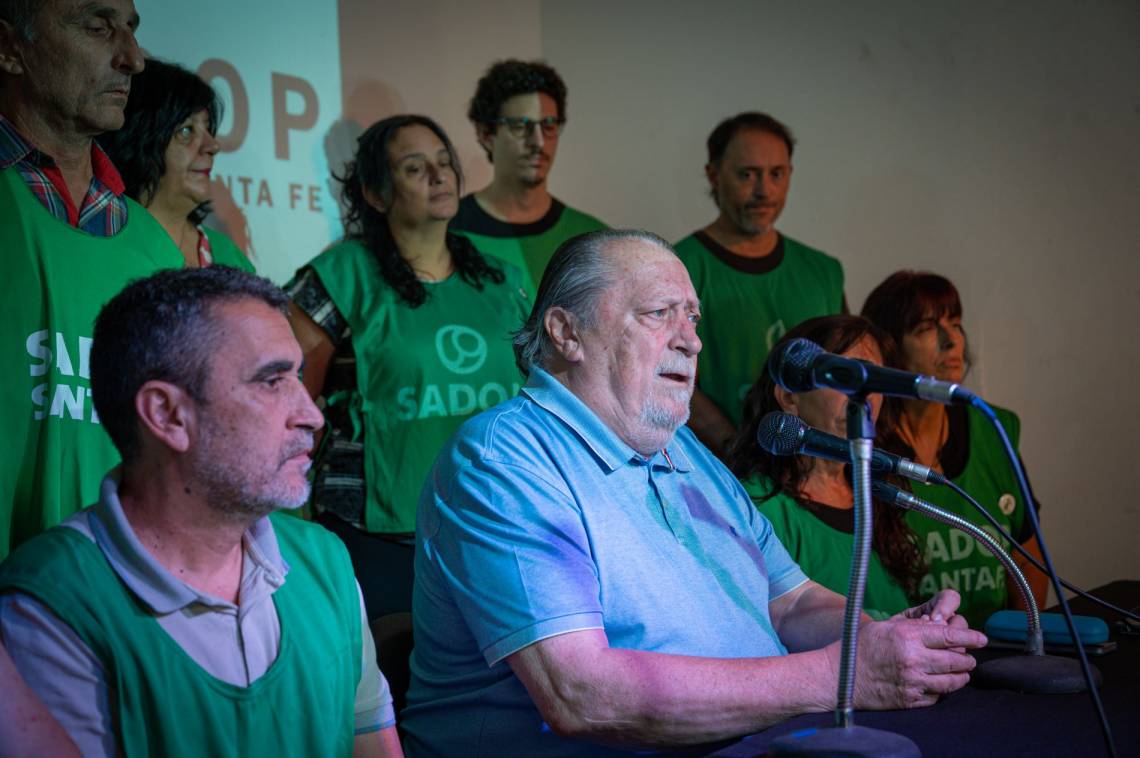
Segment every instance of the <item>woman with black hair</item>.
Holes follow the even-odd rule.
[[[728,445],[727,463],[763,514],[769,518],[780,541],[811,579],[843,595],[848,591],[854,523],[854,499],[849,468],[845,463],[804,456],[774,456],[760,448],[755,435],[763,417],[773,411],[795,414],[808,425],[840,437],[846,437],[846,395],[826,389],[794,394],[776,385],[765,371],[746,395],[741,425]],[[886,618],[911,606],[923,568],[917,540],[905,520],[904,511],[874,501],[872,550],[863,608],[874,618]],[[813,318],[791,329],[772,350],[775,355],[790,340],[800,338],[811,340],[829,352],[882,365],[893,352],[893,341],[863,317],[840,315]],[[883,401],[879,395],[871,395],[872,415],[877,418]]]
[[[147,58],[145,70],[133,76],[123,128],[100,136],[99,142],[121,174],[127,195],[145,207],[163,227],[182,254],[187,266],[196,267],[219,263],[253,272],[253,267],[239,248],[222,233],[202,226],[202,222],[209,213],[210,175],[219,144],[215,137],[221,107],[215,91],[197,75],[177,65]]]
[[[294,328],[306,357],[304,381],[314,397],[324,396],[329,426],[317,457],[312,501],[318,520],[340,536],[349,548],[370,618],[410,610],[416,505],[431,465],[446,440],[465,419],[516,394],[521,380],[511,345],[511,334],[525,321],[530,309],[518,269],[484,258],[466,238],[447,233],[448,222],[457,213],[461,175],[454,148],[442,129],[426,116],[402,115],[378,121],[359,138],[357,154],[340,179],[344,187],[346,237],[302,268],[286,288],[294,302]]]

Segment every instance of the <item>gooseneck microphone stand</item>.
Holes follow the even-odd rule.
[[[872,537],[871,468],[874,428],[869,406],[864,394],[849,395],[846,413],[847,438],[850,446],[853,475],[854,509],[854,530],[852,548],[852,564],[844,616],[835,728],[801,731],[779,738],[772,743],[769,755],[773,756],[806,755],[878,756],[884,758],[913,758],[921,755],[917,745],[907,737],[890,732],[854,725],[854,697],[858,636]]]
[[[932,519],[968,534],[999,560],[1019,590],[1027,609],[1027,636],[1023,655],[998,658],[980,664],[972,675],[972,680],[979,685],[1037,694],[1058,694],[1082,692],[1088,688],[1078,661],[1065,657],[1046,655],[1038,606],[1023,572],[994,538],[974,524],[918,498],[914,495],[882,481],[874,481],[873,486],[874,493],[881,501],[921,513]],[[1101,681],[1100,671],[1091,666],[1092,675],[1098,686]]]

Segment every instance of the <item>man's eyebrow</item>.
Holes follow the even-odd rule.
[[[120,20],[121,14],[116,8],[95,2],[90,2],[80,7],[75,15],[73,20],[81,20],[88,17],[95,17],[107,20],[111,22],[116,22]],[[136,31],[142,21],[137,11],[132,11],[126,19],[125,23],[132,31]]]
[[[296,369],[296,365],[292,360],[274,360],[261,366],[258,369],[249,380],[250,383],[256,383],[277,375],[285,373],[293,373]]]

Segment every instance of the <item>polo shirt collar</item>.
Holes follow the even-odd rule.
[[[522,391],[529,399],[558,418],[571,428],[607,470],[613,471],[634,460],[656,467],[663,467],[684,473],[692,470],[692,465],[674,436],[664,450],[656,452],[647,459],[627,444],[609,427],[580,399],[557,379],[540,367],[531,366],[528,380]]]
[[[139,540],[124,513],[118,494],[121,477],[121,466],[112,470],[102,481],[99,500],[90,510],[88,523],[96,542],[117,574],[130,591],[159,615],[169,614],[194,603],[216,606],[223,601],[196,590],[175,577],[149,553]],[[289,568],[280,553],[279,545],[268,518],[261,518],[243,534],[243,578],[250,569],[244,562],[252,561],[268,574],[267,579],[276,586],[282,584]]]

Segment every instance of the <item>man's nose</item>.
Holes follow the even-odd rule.
[[[112,61],[112,65],[116,70],[129,75],[139,74],[145,67],[145,58],[138,44],[133,30],[127,28],[117,32],[117,45]]]
[[[698,354],[702,347],[702,343],[696,332],[696,324],[686,315],[681,318],[681,324],[676,331],[671,346],[675,349],[687,356],[694,356]]]
[[[299,428],[308,429],[314,432],[324,427],[325,421],[323,414],[313,401],[302,383],[298,379],[295,385],[295,391],[297,395],[297,405],[292,418],[292,426]]]
[[[541,123],[535,121],[528,123],[528,129],[526,139],[526,144],[535,146],[539,148],[543,147],[546,139],[542,133]]]

